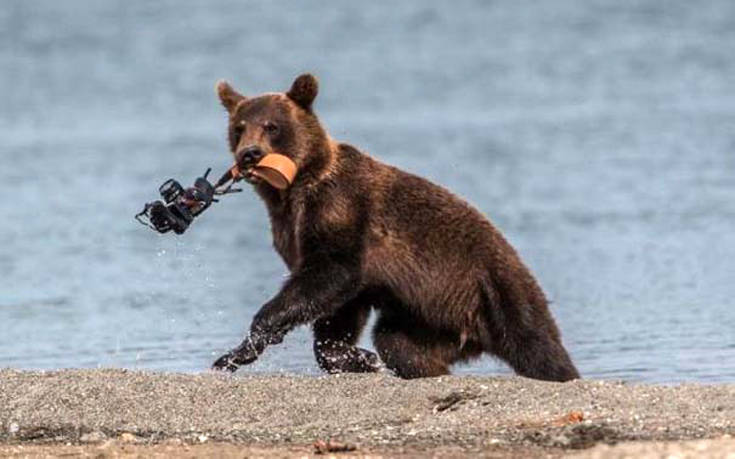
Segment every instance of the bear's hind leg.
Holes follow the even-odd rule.
[[[369,301],[359,296],[357,298],[347,303],[331,316],[325,317],[315,321],[313,326],[314,336],[314,351],[317,362],[320,368],[330,373],[355,372],[374,372],[379,370],[380,366],[377,354],[355,346],[367,321],[371,307]]]
[[[384,364],[398,376],[407,379],[438,376],[449,374],[449,367],[456,356],[447,355],[443,340],[431,333],[422,327],[418,327],[414,320],[388,311],[382,311],[374,330],[374,344]]]

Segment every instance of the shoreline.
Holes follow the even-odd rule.
[[[500,457],[532,455],[603,454],[595,457],[613,457],[617,448],[653,447],[651,442],[673,442],[675,448],[735,448],[731,435],[735,435],[735,384],[717,385],[687,384],[667,386],[588,380],[559,384],[514,377],[449,376],[407,381],[383,374],[357,375],[352,374],[316,376],[272,375],[173,374],[111,369],[93,370],[27,371],[0,369],[0,455],[42,455],[71,448],[69,454],[100,454],[114,457],[128,454],[201,456],[258,455],[300,456],[314,454],[316,441],[354,448],[348,455],[409,455],[424,454],[456,456],[478,454]],[[661,443],[659,448],[670,448],[673,443]],[[714,439],[700,444],[689,440]]]

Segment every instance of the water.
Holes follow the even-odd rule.
[[[271,248],[265,209],[251,192],[227,198],[210,210],[183,237],[159,236],[133,222],[132,216],[168,176],[188,182],[210,165],[217,175],[229,165],[225,142],[226,116],[214,97],[213,82],[226,77],[248,94],[286,89],[297,74],[308,69],[321,78],[317,110],[334,137],[351,142],[380,158],[448,186],[490,216],[522,254],[549,295],[567,345],[584,376],[654,382],[735,381],[735,29],[735,3],[728,0],[704,2],[563,1],[547,2],[222,2],[27,2],[14,0],[0,6],[0,248],[0,367],[43,368],[115,366],[186,372],[202,371],[223,351],[236,344],[260,305],[276,292],[287,272]],[[310,332],[304,326],[245,371],[318,373],[312,356]],[[477,374],[508,374],[504,365],[487,357],[457,371]]]

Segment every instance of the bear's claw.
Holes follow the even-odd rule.
[[[212,366],[212,369],[220,371],[226,370],[234,373],[240,366],[249,364],[257,359],[257,355],[243,355],[229,352],[217,359]]]
[[[213,363],[212,368],[213,370],[222,371],[226,370],[232,372],[234,372],[241,366],[234,361],[234,357],[231,353],[227,353],[219,358]]]
[[[226,370],[232,372],[236,371],[240,366],[249,364],[257,360],[259,353],[255,346],[250,338],[248,338],[236,348],[231,350],[216,360],[212,365],[212,369],[221,371]]]

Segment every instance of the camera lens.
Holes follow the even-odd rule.
[[[169,179],[160,186],[159,191],[161,195],[166,203],[171,203],[175,201],[177,197],[179,197],[183,191],[183,187],[177,181],[173,179]]]

